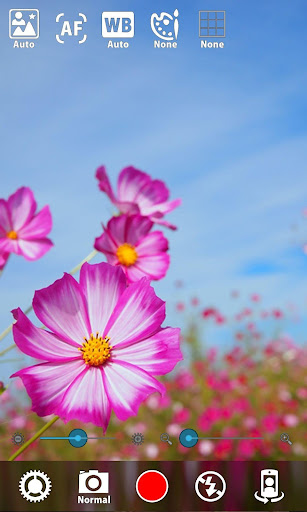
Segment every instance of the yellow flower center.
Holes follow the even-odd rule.
[[[6,234],[7,238],[14,240],[16,240],[18,237],[18,235],[16,231],[12,230],[13,231],[10,231]]]
[[[110,358],[111,346],[109,344],[110,338],[108,337],[103,338],[99,337],[99,333],[97,332],[95,337],[92,333],[89,339],[85,338],[84,337],[85,341],[79,349],[82,353],[82,356],[86,364],[90,366],[99,366],[101,365]]]
[[[118,260],[121,264],[129,267],[135,263],[138,257],[137,253],[134,247],[127,243],[125,243],[119,247],[118,248],[116,252],[116,253]]]

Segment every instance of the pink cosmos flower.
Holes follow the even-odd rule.
[[[157,280],[164,277],[169,267],[170,258],[166,251],[168,250],[168,241],[160,231],[149,232],[153,225],[148,217],[143,217],[137,214],[132,216],[122,215],[117,217],[113,217],[108,223],[102,235],[96,239],[94,245],[95,249],[105,254],[109,263],[113,265],[121,266],[125,273],[128,283],[136,282],[141,278],[145,276],[151,280]]]
[[[34,312],[48,330],[36,327],[19,308],[12,311],[16,322],[13,326],[13,334],[15,342],[21,351],[30,356],[39,359],[42,363],[20,370],[12,376],[21,378],[32,401],[32,410],[40,416],[57,415],[65,422],[75,419],[101,426],[105,432],[109,422],[112,408],[120,421],[136,415],[140,404],[153,392],[165,393],[165,387],[152,376],[169,373],[182,357],[179,345],[180,328],[160,327],[165,318],[165,303],[157,297],[147,277],[128,286],[123,269],[104,263],[92,265],[85,262],[81,268],[79,283],[68,273],[48,287],[35,292],[33,303]]]
[[[42,210],[36,213],[37,204],[31,189],[27,187],[21,187],[6,200],[0,198],[0,269],[4,267],[11,252],[23,256],[28,260],[35,260],[40,258],[51,248],[53,244],[50,239],[46,238],[52,227],[52,220],[49,206],[42,207]]]
[[[262,427],[264,431],[273,434],[278,430],[279,422],[279,417],[276,413],[271,413],[267,415],[262,419]]]
[[[202,312],[202,317],[204,318],[215,317],[218,313],[219,312],[215,309],[217,308],[210,307],[205,309]]]
[[[261,299],[260,295],[256,293],[253,293],[250,297],[251,301],[254,302],[259,302]]]
[[[178,302],[176,305],[176,310],[180,312],[184,311],[185,309],[185,304],[182,302]]]
[[[146,173],[131,166],[123,169],[120,173],[118,180],[117,197],[115,194],[111,185],[104,166],[100,166],[95,173],[99,183],[100,190],[106,193],[114,205],[119,209],[121,213],[133,214],[138,213],[144,216],[148,216],[152,222],[166,226],[172,229],[176,229],[176,227],[163,219],[164,215],[182,204],[180,199],[169,201],[169,191],[163,181],[159,180],[154,180]]]

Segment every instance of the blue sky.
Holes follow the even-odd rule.
[[[307,232],[301,213],[307,202],[307,147],[306,116],[307,112],[306,27],[307,6],[304,0],[255,1],[227,0],[155,2],[153,8],[141,2],[55,1],[48,5],[41,0],[21,5],[40,9],[41,33],[34,49],[13,49],[8,34],[8,10],[16,6],[10,1],[2,0],[0,10],[1,79],[0,86],[1,108],[1,197],[6,197],[22,185],[32,186],[40,207],[47,203],[51,206],[54,222],[52,237],[56,247],[41,260],[31,264],[20,258],[12,258],[1,278],[0,307],[0,331],[10,322],[10,310],[17,306],[28,307],[35,289],[48,285],[76,264],[91,251],[94,238],[100,233],[100,221],[106,221],[114,211],[107,198],[98,191],[94,174],[98,165],[105,164],[114,183],[121,168],[131,164],[167,182],[173,198],[182,197],[184,205],[169,217],[180,227],[176,233],[167,233],[170,239],[172,263],[167,279],[156,285],[157,292],[167,300],[170,322],[176,323],[173,307],[177,292],[172,285],[177,278],[185,282],[184,297],[198,295],[204,304],[217,304],[227,314],[231,309],[229,291],[238,288],[244,297],[255,291],[263,295],[265,307],[283,306],[294,301],[305,315],[306,311],[306,257],[302,254],[300,243]],[[101,10],[134,10],[136,22],[136,33],[127,50],[106,49],[106,42],[100,35]],[[198,34],[198,13],[200,9],[225,9],[227,28],[224,50],[201,49]],[[155,50],[149,20],[152,12],[172,11],[179,9],[179,34],[177,50]],[[87,41],[82,46],[71,40],[60,46],[55,39],[58,28],[54,18],[62,11],[72,21],[79,11],[87,15]],[[10,370],[2,364],[1,373],[8,374]],[[291,231],[291,224],[298,224],[298,232]]]

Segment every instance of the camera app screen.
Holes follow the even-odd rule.
[[[303,510],[306,475],[307,367],[306,324],[307,218],[306,127],[305,2],[224,0],[147,2],[62,0],[21,2],[2,0],[0,8],[1,76],[0,313],[0,511],[30,510],[39,503],[48,510],[149,510],[153,503],[161,510],[257,510],[258,506],[279,510]]]

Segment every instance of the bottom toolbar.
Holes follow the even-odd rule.
[[[160,511],[170,510],[183,511],[243,511],[266,510],[275,511],[304,510],[306,503],[307,462],[196,462],[190,461],[178,462],[144,462],[124,461],[112,462],[85,461],[77,462],[0,462],[0,512],[26,511],[30,510],[75,511],[86,509],[112,511],[126,510],[143,511],[151,510]]]

